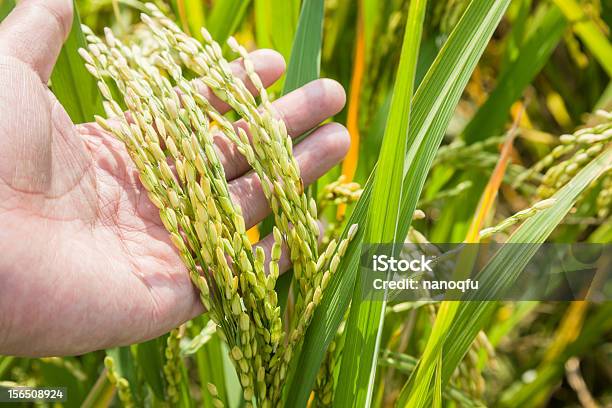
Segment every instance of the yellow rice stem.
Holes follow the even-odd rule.
[[[344,175],[347,182],[351,182],[354,178],[358,162],[360,137],[359,130],[359,117],[360,97],[365,66],[365,41],[363,23],[361,1],[357,19],[357,26],[355,52],[353,71],[352,76],[347,118],[347,128],[351,137],[351,145],[348,153],[342,164],[342,175]],[[337,214],[338,219],[342,218],[346,210],[346,204],[339,204]]]
[[[542,364],[543,365],[554,360],[565,350],[567,346],[575,340],[580,333],[588,307],[588,302],[584,301],[575,301],[570,304],[557,330],[552,343],[548,349],[543,359]]]
[[[475,215],[466,236],[465,242],[470,243],[475,243],[479,242],[479,233],[485,222],[486,217],[490,212],[502,182],[507,167],[510,161],[511,155],[513,148],[513,143],[520,120],[521,115],[519,114],[516,119],[512,128],[509,132],[501,151],[500,158],[488,182],[482,195]]]
[[[186,34],[191,36],[191,30],[190,30],[188,21],[187,16],[184,0],[177,0],[177,5],[181,27]]]

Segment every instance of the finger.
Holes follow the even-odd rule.
[[[342,159],[346,154],[350,145],[350,138],[347,130],[342,125],[335,123],[330,123],[319,127],[312,135],[296,146],[295,153],[303,181],[307,185],[311,183],[324,174]],[[263,220],[270,211],[268,203],[262,190],[259,178],[253,173],[249,173],[230,182],[229,187],[233,198],[241,207],[246,225],[250,227]]]
[[[44,83],[48,81],[64,41],[70,31],[72,20],[72,0],[21,0],[0,26],[0,55],[4,55],[14,57],[29,65],[39,76]]]
[[[326,119],[338,113],[343,107],[345,103],[345,93],[343,87],[335,81],[330,79],[320,79],[311,82],[300,88],[276,100],[272,104],[277,116],[284,121],[290,136],[296,137],[313,128]],[[225,171],[227,179],[231,180],[245,173],[249,168],[247,161],[238,151],[235,145],[223,136],[217,136],[215,140]],[[235,125],[241,127],[248,133],[248,125],[241,119]]]
[[[262,49],[251,52],[249,55],[253,63],[256,72],[260,78],[264,86],[268,87],[278,80],[284,72],[286,67],[284,59],[282,55],[274,50],[266,49]],[[219,99],[200,79],[195,79],[194,84],[199,93],[206,97],[215,109],[222,113],[229,111],[230,107],[224,102]],[[242,58],[233,61],[230,65],[232,71],[239,79],[243,81],[249,90],[253,95],[257,95],[257,90],[248,78],[244,67]]]

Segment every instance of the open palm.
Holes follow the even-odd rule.
[[[53,355],[74,354],[141,341],[161,334],[201,312],[201,306],[178,255],[169,240],[156,209],[149,201],[123,145],[95,124],[74,125],[47,85],[54,64],[72,21],[71,0],[23,0],[0,26],[0,354],[29,355]],[[344,107],[344,91],[332,80],[318,80],[276,101],[274,106],[293,137],[318,125]],[[341,125],[330,123],[320,127],[294,149],[305,183],[313,182],[343,157],[348,148],[348,134]],[[242,207],[247,225],[251,226],[263,219],[269,210],[257,179],[249,169],[246,162],[229,142],[219,136],[216,140],[233,197]],[[264,84],[272,84],[284,71],[283,58],[273,51],[260,49],[251,55]],[[200,90],[221,111],[228,109],[201,84]],[[240,60],[232,64],[239,76],[244,77]]]

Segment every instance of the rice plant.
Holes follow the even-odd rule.
[[[553,0],[390,1],[366,0],[230,0],[202,1],[76,0],[73,26],[49,81],[49,87],[75,123],[93,122],[120,141],[136,169],[140,182],[185,267],[204,312],[161,336],[147,341],[78,356],[31,358],[0,356],[0,386],[66,386],[69,398],[60,406],[355,407],[607,406],[612,403],[610,367],[611,306],[609,300],[571,302],[431,299],[407,301],[369,291],[361,258],[369,244],[405,243],[442,258],[444,244],[499,244],[499,249],[479,272],[480,283],[493,295],[520,283],[519,271],[534,258],[541,245],[553,243],[610,244],[612,237],[612,50],[609,25],[612,5],[597,1]],[[314,129],[292,136],[272,101],[303,92],[300,87],[319,77],[333,77],[347,89],[347,107],[332,119],[347,126],[353,143],[344,162],[307,187],[294,151]],[[222,137],[246,160],[269,205],[271,215],[249,230],[240,203],[231,193],[217,141]],[[288,67],[280,81],[266,88],[248,51],[275,47],[285,58]],[[12,1],[0,1],[0,20],[16,5]],[[230,61],[238,58],[245,70],[245,79],[233,71]],[[230,107],[227,113],[220,110],[211,97]]]
[[[147,51],[121,44],[108,29],[104,42],[91,33],[87,37],[90,42],[87,51],[81,50],[89,71],[98,79],[108,116],[121,122],[114,127],[107,119],[97,118],[98,123],[124,142],[140,173],[140,178],[190,272],[192,282],[199,290],[202,303],[226,340],[243,388],[243,396],[248,406],[255,396],[260,406],[275,406],[280,403],[282,388],[294,350],[298,347],[315,310],[357,227],[352,226],[347,238],[337,244],[334,240],[318,255],[317,203],[306,197],[297,162],[292,154],[292,143],[282,121],[275,118],[265,90],[245,50],[232,39],[228,42],[233,50],[243,56],[248,75],[263,100],[260,111],[245,85],[231,72],[219,46],[207,31],[203,31],[204,45],[186,35],[153,5],[148,5],[152,16],[143,15],[151,37],[157,38]],[[239,207],[232,203],[221,161],[215,151],[211,121],[238,147],[260,179],[274,215],[274,242],[268,262],[262,247],[253,249],[246,233],[244,220]],[[285,242],[288,247],[298,290],[289,330],[284,329],[275,288],[278,277],[281,247]],[[186,67],[193,71],[247,122],[251,140],[243,128],[235,129],[181,74]],[[105,82],[111,78],[118,87],[135,123],[129,123]],[[168,159],[176,171],[176,177],[168,163]],[[180,100],[174,88],[181,90]],[[160,145],[166,146],[168,153],[164,153]],[[147,62],[147,54],[154,57]]]

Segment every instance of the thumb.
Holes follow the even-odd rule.
[[[16,58],[29,65],[39,76],[43,82],[47,83],[62,46],[71,29],[73,12],[71,0],[22,0],[0,25],[0,55],[10,56]]]

